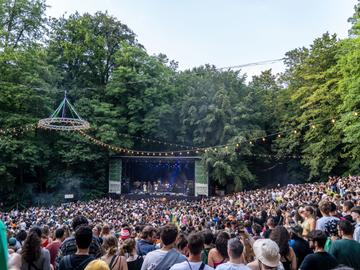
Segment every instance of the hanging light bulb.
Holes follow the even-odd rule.
[[[332,119],[331,122],[334,123],[337,121],[334,119]]]
[[[267,140],[263,137],[262,140],[264,142]]]

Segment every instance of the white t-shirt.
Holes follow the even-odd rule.
[[[234,264],[236,263],[226,262],[228,263],[224,263],[220,265],[215,269],[217,270],[252,270],[249,267],[243,264]]]
[[[148,253],[145,257],[144,261],[142,265],[141,270],[151,270],[155,269],[158,264],[161,263],[164,258],[169,251],[165,251],[160,249],[158,249]],[[177,262],[181,262],[187,259],[186,258],[186,257],[182,255],[178,256],[176,263]]]
[[[200,267],[202,263],[203,262],[192,262],[184,261],[184,262],[173,265],[169,270],[198,270]],[[204,270],[214,270],[213,268],[207,265],[205,265]]]

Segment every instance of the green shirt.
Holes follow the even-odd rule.
[[[336,240],[332,242],[330,252],[337,260],[339,264],[343,264],[349,267],[351,267],[355,269],[360,269],[360,244],[357,242],[353,240],[343,239],[339,240]]]
[[[7,269],[7,262],[8,256],[7,243],[6,228],[3,222],[0,219],[0,269]]]

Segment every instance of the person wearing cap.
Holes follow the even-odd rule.
[[[297,224],[290,227],[290,245],[294,251],[297,258],[297,265],[301,265],[302,262],[307,255],[313,253],[309,246],[309,243],[302,237],[303,233],[303,229],[301,225]]]
[[[120,238],[123,242],[124,241],[130,237],[130,233],[129,230],[124,228],[124,230],[123,228],[120,232]]]
[[[248,264],[246,265],[252,270],[267,270],[265,269],[281,270],[283,269],[282,265],[280,261],[281,256],[279,252],[279,248],[277,244],[273,240],[269,239],[259,239],[254,242],[253,248],[255,255],[256,259]]]
[[[229,262],[222,264],[218,266],[218,270],[250,270],[250,268],[245,265],[244,266],[243,255],[244,247],[240,240],[237,238],[233,238],[228,241],[228,243],[227,247],[229,258],[230,258]]]
[[[21,255],[17,253],[17,241],[15,238],[11,237],[8,241],[8,255],[9,253],[8,260],[8,269],[20,269],[21,267]]]
[[[351,215],[353,219],[356,223],[354,231],[353,238],[354,240],[360,243],[360,206],[356,206],[351,209]]]
[[[319,230],[315,230],[310,232],[308,236],[310,247],[314,250],[314,254],[310,254],[305,257],[302,263],[299,268],[301,270],[329,270],[334,268],[339,265],[335,257],[325,251],[324,248],[327,238],[326,232]]]

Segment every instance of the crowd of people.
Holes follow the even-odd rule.
[[[327,182],[285,186],[275,188],[246,191],[222,197],[209,197],[198,201],[155,199],[129,200],[124,198],[118,199],[104,199],[85,202],[67,203],[60,206],[34,207],[21,211],[15,210],[1,213],[0,217],[7,229],[8,257],[8,269],[35,270],[66,269],[154,270],[234,270],[249,269],[253,270],[276,269],[295,270],[320,269],[360,269],[360,176],[350,176],[348,177],[330,177]]]

